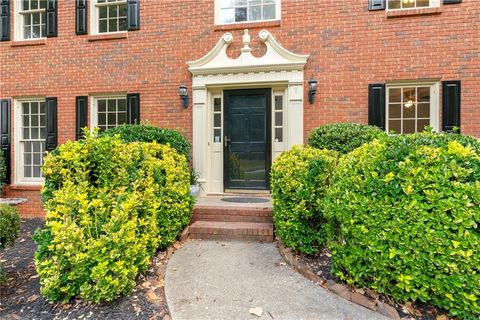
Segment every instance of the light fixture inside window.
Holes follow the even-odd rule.
[[[406,108],[408,109],[414,106],[414,102],[413,100],[409,100],[404,104],[405,108]]]

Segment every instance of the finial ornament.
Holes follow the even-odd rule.
[[[241,52],[251,52],[252,50],[250,46],[249,45],[251,41],[251,37],[249,34],[249,33],[248,29],[245,29],[244,32],[244,34],[242,38],[243,45],[244,45],[242,49],[241,48]]]

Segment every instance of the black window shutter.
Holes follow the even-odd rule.
[[[53,150],[57,147],[58,143],[57,122],[57,97],[50,97],[45,99],[46,105],[46,150],[49,151]]]
[[[56,37],[57,35],[58,23],[58,15],[57,8],[58,4],[57,0],[47,0],[46,17],[46,36],[49,37]]]
[[[371,11],[381,10],[385,10],[386,8],[386,0],[369,0],[368,3],[368,9]]]
[[[385,94],[386,88],[385,84],[369,84],[369,113],[368,117],[369,125],[373,125],[379,127],[383,130],[385,130],[386,104],[386,96]]]
[[[455,132],[460,133],[459,129],[460,127],[460,118],[461,96],[461,81],[443,81],[442,84],[442,131],[451,132]],[[453,130],[458,127],[458,131]]]
[[[79,35],[87,34],[87,0],[76,0],[76,34]]]
[[[9,99],[2,99],[0,102],[0,146],[4,156],[6,168],[6,174],[4,182],[7,184],[10,184],[10,180],[11,170],[10,166],[11,156],[11,136],[10,123],[11,107],[11,103]]]
[[[136,93],[132,93],[134,94],[128,94],[127,97],[127,118],[128,124],[139,124],[140,122],[140,94]]]
[[[462,0],[444,0],[443,3],[446,4],[457,4],[462,2]]]
[[[139,30],[140,28],[140,0],[127,0],[127,16],[128,30]]]
[[[88,126],[88,96],[77,96],[76,99],[76,140],[81,140],[84,136],[82,129]]]
[[[8,0],[0,0],[0,41],[6,41],[10,40],[10,1]]]

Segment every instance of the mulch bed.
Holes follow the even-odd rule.
[[[164,294],[164,281],[165,263],[175,249],[170,248],[165,252],[160,252],[153,260],[147,273],[139,277],[137,286],[129,296],[120,297],[113,302],[96,305],[82,300],[73,300],[68,305],[55,302],[50,302],[41,296],[39,280],[33,261],[33,256],[37,245],[32,241],[32,236],[37,228],[42,228],[44,221],[40,219],[22,220],[21,232],[14,245],[0,252],[0,259],[4,264],[8,280],[6,284],[0,286],[0,319],[4,320],[17,319],[126,319],[170,319],[169,313]]]
[[[402,304],[394,301],[387,297],[367,288],[354,288],[350,286],[352,290],[371,298],[374,300],[378,299],[380,301],[387,303],[395,308],[403,319],[428,320],[443,320],[454,319],[447,316],[448,312],[422,303],[413,303]],[[332,280],[338,283],[343,283],[340,279],[331,273],[332,257],[328,249],[324,248],[322,251],[314,255],[310,256],[294,253],[294,257],[302,264],[306,266],[317,275],[322,277],[326,280]]]

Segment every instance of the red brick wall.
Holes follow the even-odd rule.
[[[435,79],[462,81],[462,133],[480,136],[480,0],[464,0],[462,4],[443,6],[439,13],[404,17],[387,17],[385,11],[367,11],[368,1],[334,0],[313,1],[299,0],[282,0],[282,23],[248,24],[255,49],[253,54],[260,54],[264,48],[259,43],[257,34],[260,29],[267,28],[283,46],[296,53],[311,55],[305,71],[305,80],[314,75],[320,83],[314,105],[305,104],[305,137],[313,127],[332,122],[367,122],[367,104],[368,84],[393,80]],[[128,33],[128,39],[92,41],[92,35],[75,36],[75,0],[59,0],[58,38],[48,38],[41,45],[17,46],[15,41],[0,42],[0,98],[36,95],[58,97],[59,115],[59,144],[75,137],[74,120],[75,96],[97,93],[141,92],[141,117],[156,125],[178,129],[191,138],[192,108],[183,109],[176,88],[184,81],[191,89],[191,77],[185,62],[200,58],[211,49],[223,33],[229,31],[234,34],[235,42],[230,50],[231,55],[238,55],[243,26],[214,27],[214,0],[165,0],[161,1],[143,0],[141,4],[141,30]],[[39,210],[38,201],[34,200],[22,210]],[[18,194],[6,188],[6,195]]]

